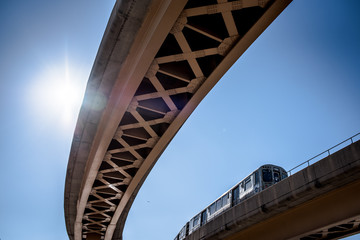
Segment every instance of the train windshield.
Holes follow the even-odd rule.
[[[262,172],[262,177],[264,182],[272,182],[272,171],[268,169],[263,169]]]
[[[194,217],[192,223],[192,227],[194,228],[198,226],[200,222],[200,215],[198,215]]]
[[[279,171],[275,170],[274,171],[274,182],[279,182],[280,180],[280,175]]]
[[[282,179],[284,179],[288,177],[286,172],[283,172],[282,175]]]

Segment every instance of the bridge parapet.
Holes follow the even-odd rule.
[[[359,140],[300,171],[284,180],[233,207],[206,224],[187,237],[186,240],[238,239],[319,239],[324,236],[328,239],[353,233],[359,231],[360,209],[358,202],[360,198],[360,140]]]

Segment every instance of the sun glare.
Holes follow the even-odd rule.
[[[52,66],[45,69],[35,81],[31,88],[31,108],[39,119],[38,120],[46,121],[50,120],[54,123],[60,124],[64,127],[72,126],[75,124],[79,110],[83,97],[85,86],[84,86],[87,79],[83,71],[79,70],[79,68],[70,68],[68,63],[66,61],[65,65]]]

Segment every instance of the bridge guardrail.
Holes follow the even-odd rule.
[[[306,167],[310,165],[310,161],[311,161],[322,155],[327,154],[328,157],[331,154],[330,151],[340,146],[340,145],[347,144],[339,149],[337,150],[339,150],[353,143],[355,138],[358,136],[360,137],[360,132],[347,139],[328,149],[317,155],[311,158],[306,161],[303,162],[291,169],[287,171],[289,176],[291,175],[292,171],[301,167],[306,164],[308,165],[304,167]],[[318,161],[313,162],[314,163]],[[350,142],[352,143],[349,143]]]

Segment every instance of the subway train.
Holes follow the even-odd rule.
[[[226,192],[199,213],[197,214],[188,222],[185,225],[180,231],[174,240],[183,240],[194,231],[208,222],[224,211],[236,205],[242,201],[273,185],[288,176],[287,172],[281,167],[274,165],[268,164],[260,167],[254,171],[249,175],[238,183],[228,191]]]

